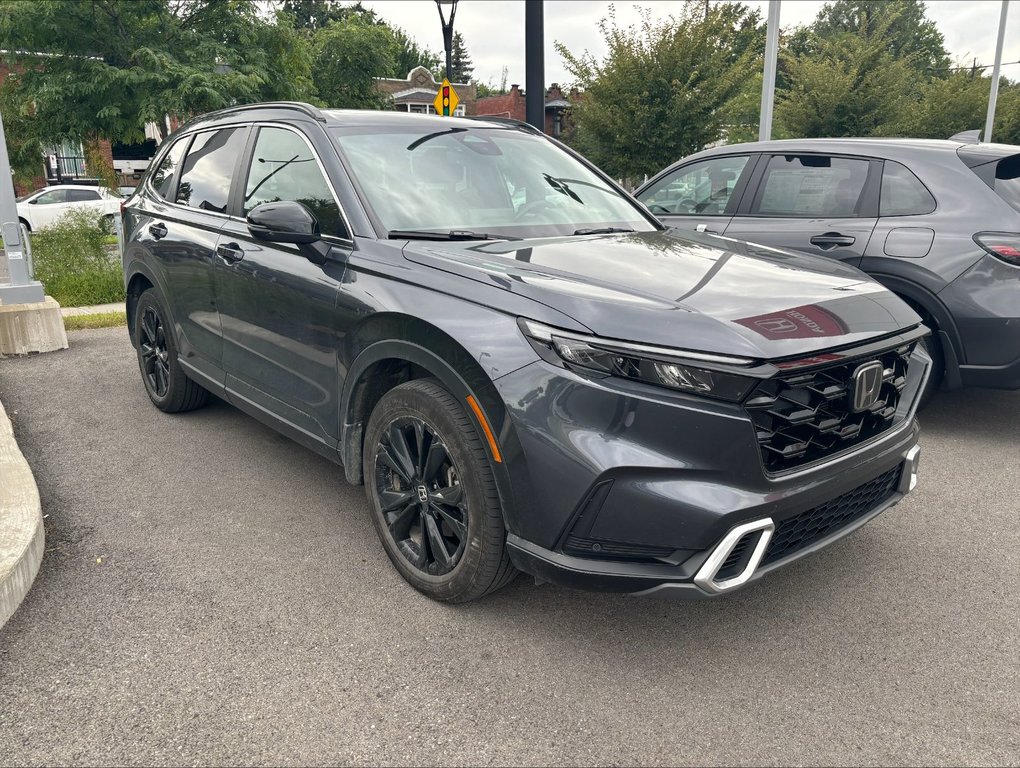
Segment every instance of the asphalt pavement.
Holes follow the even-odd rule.
[[[483,602],[459,608],[434,604],[406,585],[391,567],[374,534],[362,489],[346,485],[341,470],[221,402],[191,414],[168,417],[148,404],[124,328],[72,333],[69,351],[0,361],[0,393],[42,495],[48,550],[34,587],[0,635],[0,762],[7,764],[532,764],[1018,764],[1020,754],[1020,393],[981,391],[941,395],[923,415],[921,486],[908,499],[838,544],[723,600],[691,603],[629,598],[536,585],[525,577]]]

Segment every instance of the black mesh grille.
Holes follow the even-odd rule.
[[[762,531],[755,531],[742,537],[730,553],[717,572],[715,578],[720,581],[734,577],[740,574],[746,567],[754,548],[758,544]]]
[[[893,469],[837,498],[779,523],[762,561],[763,566],[776,561],[820,540],[866,514],[894,494],[897,488],[902,467],[898,466]]]
[[[875,437],[894,425],[901,392],[905,384],[911,347],[899,347],[873,356],[846,361],[807,372],[781,374],[758,385],[744,405],[755,426],[763,463],[767,472],[774,474],[790,470],[825,458]],[[882,381],[877,401],[865,411],[856,414],[852,408],[855,371],[862,365],[876,360],[883,365]]]

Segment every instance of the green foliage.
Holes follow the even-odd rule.
[[[121,265],[115,256],[111,256],[104,248],[105,233],[100,221],[100,215],[85,208],[71,209],[52,226],[31,235],[31,242],[35,276],[45,287],[47,293],[63,306],[82,306],[124,301],[125,293]]]
[[[933,21],[927,18],[924,3],[919,0],[899,0],[892,2],[885,0],[836,0],[823,6],[810,28],[809,34],[796,37],[790,42],[795,54],[811,53],[815,43],[848,34],[869,38],[879,35],[887,52],[895,59],[904,61],[917,72],[926,76],[949,67],[949,56],[944,45],[944,38]],[[797,46],[802,44],[805,48],[798,51]]]
[[[126,143],[143,141],[146,122],[161,124],[166,113],[184,116],[276,95],[293,72],[285,57],[284,64],[271,58],[289,45],[286,28],[275,42],[266,22],[258,16],[258,5],[247,0],[51,0],[44,2],[0,1],[0,36],[14,61],[25,68],[17,90],[20,111],[31,111],[41,140],[83,139],[95,135]]]
[[[343,23],[332,23],[317,31],[313,38],[313,80],[320,100],[328,107],[341,108],[381,109],[387,104],[386,99],[377,89],[374,78],[394,71],[396,64],[396,45],[391,31],[388,27],[353,19]]]
[[[398,27],[391,27],[393,38],[396,44],[394,71],[387,74],[394,77],[404,78],[411,71],[417,67],[422,66],[434,73],[440,69],[440,55],[417,44],[405,31]]]
[[[282,12],[277,13],[273,24],[258,24],[255,28],[256,45],[264,52],[267,64],[259,96],[262,100],[313,101],[315,92],[312,74],[312,44],[307,34],[296,28],[291,17]]]
[[[43,175],[43,149],[36,123],[31,116],[30,105],[21,93],[20,75],[12,71],[0,88],[0,114],[2,114],[12,175],[15,183],[27,186],[32,184],[35,178]]]
[[[341,0],[284,0],[280,11],[293,19],[293,26],[298,29],[313,32],[323,29],[332,23],[346,23],[351,20],[367,24],[382,24],[376,13],[366,8],[359,1],[345,6]]]
[[[827,38],[812,37],[810,53],[796,55],[784,54],[783,67],[790,85],[777,98],[775,113],[778,122],[790,137],[826,137],[883,135],[895,125],[911,104],[909,96],[916,75],[905,60],[895,58],[888,50],[884,34],[887,27],[880,26],[868,35],[845,34]]]
[[[475,82],[477,98],[482,98],[490,96],[504,95],[510,93],[507,86],[508,80],[508,67],[504,65],[502,69],[499,86],[495,85],[491,80],[487,83]]]
[[[466,48],[463,37],[460,32],[455,32],[453,36],[451,51],[451,74],[450,78],[451,82],[460,83],[469,83],[473,74],[474,68],[469,54]]]
[[[125,326],[127,322],[126,314],[122,312],[103,312],[68,316],[64,318],[65,331],[69,331],[115,327]]]
[[[721,3],[707,10],[701,0],[685,0],[677,15],[653,23],[647,10],[639,27],[620,28],[612,11],[599,25],[609,50],[605,60],[598,61],[588,53],[574,55],[558,42],[556,47],[584,96],[572,107],[572,119],[577,126],[571,143],[615,177],[633,178],[654,173],[668,163],[718,140],[723,135],[726,106],[746,89],[760,65],[763,42],[760,14],[739,3]]]

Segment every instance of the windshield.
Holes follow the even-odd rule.
[[[420,232],[454,233],[467,240],[474,235],[516,238],[563,236],[594,230],[650,231],[656,228],[627,197],[612,188],[580,162],[550,142],[515,128],[461,127],[437,128],[437,122],[417,122],[402,126],[356,126],[334,129],[334,135],[377,218],[389,233]]]

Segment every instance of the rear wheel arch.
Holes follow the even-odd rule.
[[[138,270],[133,273],[127,282],[126,293],[126,311],[128,327],[128,331],[132,340],[135,338],[134,328],[135,320],[135,312],[138,300],[142,293],[147,290],[155,287],[155,282],[150,275],[146,274],[144,271]]]
[[[32,228],[30,222],[24,217],[19,217],[19,223],[25,226],[27,232],[32,232]]]

